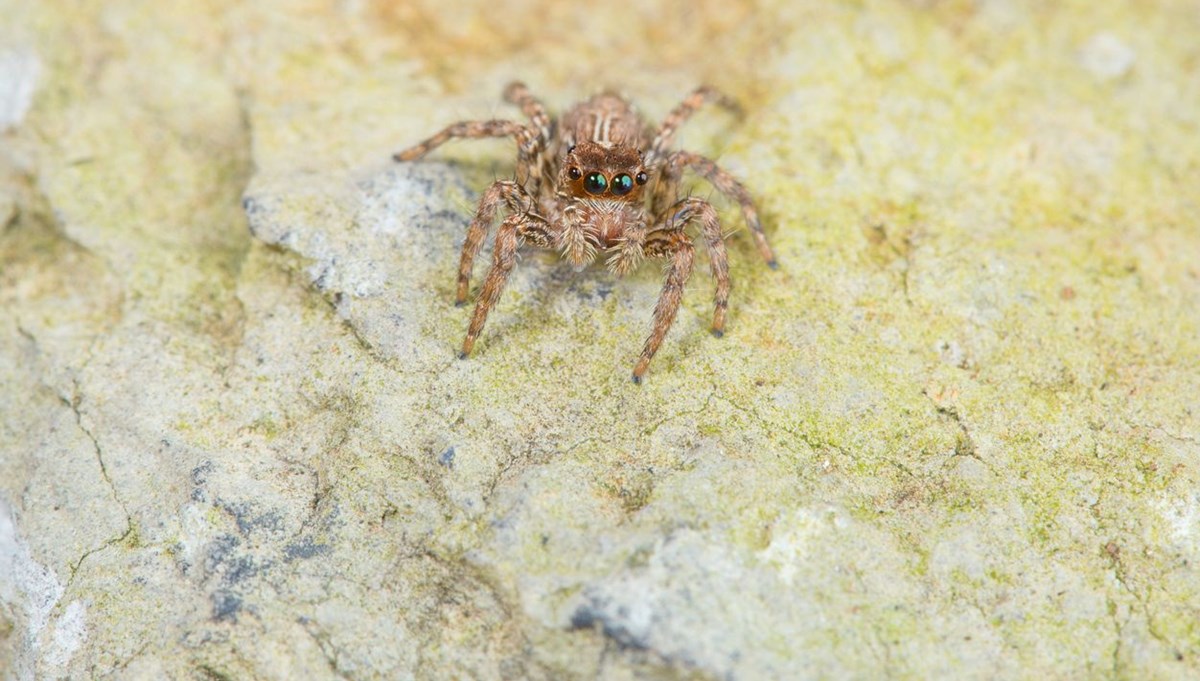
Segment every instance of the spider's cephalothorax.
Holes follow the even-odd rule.
[[[739,203],[760,252],[772,269],[776,264],[749,194],[741,184],[708,159],[687,151],[668,151],[675,129],[710,99],[734,108],[733,103],[709,88],[698,88],[666,117],[661,126],[650,128],[623,97],[605,93],[576,105],[556,123],[523,84],[514,83],[505,88],[505,100],[518,105],[531,121],[528,125],[502,120],[457,123],[394,157],[401,162],[415,160],[452,138],[515,137],[518,147],[516,181],[497,181],[484,193],[464,244],[458,274],[457,304],[465,304],[473,262],[501,206],[508,211],[496,234],[492,266],[480,291],[460,357],[468,356],[516,261],[517,249],[524,243],[557,250],[579,269],[604,251],[610,270],[623,275],[647,257],[667,260],[666,281],[653,315],[653,328],[632,374],[639,383],[676,315],[693,264],[694,246],[685,228],[695,222],[709,254],[710,269],[715,282],[715,309],[712,330],[717,337],[723,334],[730,285],[726,252],[716,211],[706,200],[678,196],[682,172],[689,167]]]

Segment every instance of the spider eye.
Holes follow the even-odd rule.
[[[633,179],[627,174],[621,174],[614,177],[611,191],[615,195],[624,195],[630,192],[633,188]]]
[[[636,181],[638,185],[644,185],[648,180],[648,175],[644,172],[639,172],[636,176]]]
[[[603,174],[596,172],[588,174],[584,181],[584,188],[589,193],[598,195],[603,193],[607,189],[608,183],[606,178]]]
[[[571,167],[568,171],[568,175],[571,180],[578,180],[581,176],[581,171],[575,167]]]

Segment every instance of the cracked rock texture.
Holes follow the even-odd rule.
[[[1197,678],[1200,674],[1200,35],[1196,2],[676,2],[611,4],[445,1],[83,2],[0,0],[0,558],[0,677],[416,679]],[[454,360],[470,311],[452,306],[457,252],[480,190],[512,169],[511,142],[453,143],[419,164],[390,164],[390,153],[460,119],[518,116],[498,96],[517,77],[558,110],[604,87],[620,87],[657,119],[698,83],[711,83],[744,103],[742,119],[705,109],[681,132],[680,145],[721,159],[756,195],[782,267],[768,271],[725,203],[735,289],[725,338],[707,334],[711,284],[698,266],[679,317],[641,387],[628,381],[661,281],[653,264],[620,281],[596,267],[579,274],[547,254],[526,254],[471,359]]]

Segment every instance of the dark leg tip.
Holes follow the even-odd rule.
[[[767,264],[769,268],[773,270],[777,270],[779,266],[777,260],[770,260]]]
[[[634,384],[640,385],[642,382],[642,378],[641,376],[637,374],[633,374],[632,376],[632,380]]]
[[[403,154],[398,152],[392,155],[392,159],[397,162],[402,162],[406,159],[403,158]]]
[[[712,335],[717,338],[722,338],[724,335],[724,331],[721,329],[711,329]]]
[[[465,299],[463,300],[456,300],[454,304],[455,307],[460,308],[465,306],[467,301]]]
[[[461,360],[463,360],[467,359],[468,355],[466,352],[461,351],[457,353],[457,358]]]

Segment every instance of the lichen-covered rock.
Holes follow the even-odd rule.
[[[1200,19],[1190,3],[934,3],[656,2],[603,11],[569,3],[381,2],[0,3],[0,476],[0,669],[5,677],[256,678],[1195,678],[1200,668],[1200,207],[1199,82],[1194,76]],[[734,286],[726,337],[706,334],[712,285],[698,266],[679,316],[642,387],[628,381],[662,280],[652,264],[621,280],[596,267],[577,272],[550,253],[526,252],[470,359],[455,359],[470,310],[453,306],[458,251],[480,190],[512,170],[511,141],[455,143],[414,164],[391,164],[390,154],[459,119],[520,116],[499,102],[502,86],[523,78],[556,112],[602,87],[619,87],[655,120],[698,83],[710,82],[743,102],[744,118],[704,110],[682,130],[679,145],[719,158],[757,197],[782,267],[763,267],[735,210],[725,210]]]

